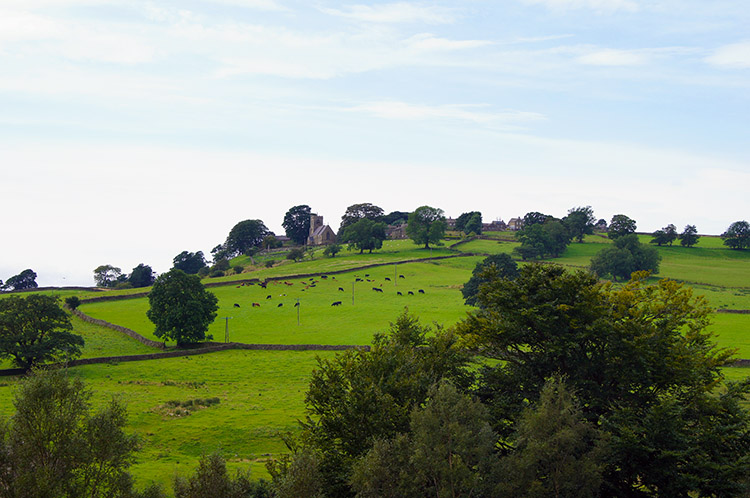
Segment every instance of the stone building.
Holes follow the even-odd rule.
[[[324,222],[323,217],[316,214],[311,214],[310,223],[310,230],[307,242],[308,245],[326,245],[336,243],[336,235],[330,227],[329,225],[325,225]]]

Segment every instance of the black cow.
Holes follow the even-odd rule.
[[[340,301],[335,301],[337,302],[333,302],[331,306],[339,306],[343,303]]]
[[[399,275],[400,280],[401,279],[405,279],[404,275]]]
[[[385,277],[386,282],[387,281],[391,281],[392,280],[388,277]]]
[[[236,303],[235,302],[233,306],[236,308],[240,308],[240,305]]]
[[[402,296],[403,296],[402,292],[398,291],[397,290],[397,295]]]
[[[420,289],[417,291],[421,294],[425,294],[425,291],[421,289]]]
[[[373,287],[372,290],[377,292],[381,292],[382,294],[383,290],[377,287]]]
[[[408,291],[408,295],[412,295],[413,297],[414,293],[412,291]]]
[[[339,287],[338,290],[342,292],[345,290],[341,287]]]
[[[283,303],[280,303],[276,306],[278,307],[282,307],[283,305]]]
[[[298,302],[297,301],[294,305],[294,307],[299,307],[300,303]]]
[[[265,298],[267,299],[271,299],[272,297],[273,296],[269,295]]]

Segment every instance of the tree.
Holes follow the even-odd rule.
[[[15,365],[21,368],[28,369],[37,364],[46,362],[73,358],[80,355],[84,342],[82,337],[71,332],[73,327],[67,314],[59,305],[56,297],[38,294],[33,294],[26,296],[10,296],[0,300],[0,358],[10,358]]]
[[[393,211],[383,217],[382,221],[388,225],[399,225],[406,224],[408,221],[409,212]]]
[[[721,367],[731,361],[732,351],[717,349],[706,329],[711,311],[704,297],[693,298],[692,289],[665,279],[651,285],[645,284],[646,273],[639,273],[627,285],[617,288],[582,271],[570,273],[558,266],[533,264],[524,266],[516,280],[497,279],[480,291],[478,299],[482,305],[457,325],[457,332],[485,355],[502,360],[481,370],[477,393],[490,410],[494,428],[503,438],[512,435],[526,406],[539,400],[546,379],[554,375],[565,375],[567,385],[577,394],[583,419],[602,428],[609,447],[603,478],[607,496],[730,496],[746,491],[750,475],[750,461],[745,457],[750,443],[750,414],[740,404],[750,389],[750,383],[723,386]]]
[[[306,253],[303,247],[295,247],[290,250],[287,254],[286,259],[292,260],[296,262],[300,261],[304,258]]]
[[[670,224],[665,227],[659,230],[655,231],[652,235],[653,239],[649,242],[661,246],[667,244],[672,245],[673,241],[677,239],[677,234],[675,225]]]
[[[456,219],[455,224],[455,230],[460,231],[467,233],[474,231],[474,233],[479,233],[474,230],[469,230],[466,226],[474,216],[478,215],[480,230],[481,232],[481,221],[482,217],[481,212],[477,211],[472,211],[463,213]],[[477,222],[473,222],[474,224]]]
[[[615,239],[613,247],[608,247],[599,251],[591,260],[590,269],[601,277],[610,275],[616,280],[618,278],[629,279],[632,273],[638,271],[648,271],[652,273],[658,273],[661,257],[655,248],[641,244],[636,234],[628,234]]]
[[[524,260],[548,256],[557,257],[564,252],[571,239],[570,234],[564,224],[559,220],[550,217],[543,223],[533,223],[530,225],[526,225],[520,230],[516,232],[516,238],[521,242],[521,246],[516,248],[518,252]]]
[[[26,269],[20,273],[7,279],[4,288],[16,291],[21,290],[36,288],[38,287],[36,280],[37,275],[32,269]]]
[[[154,272],[150,266],[141,263],[133,269],[128,278],[128,282],[134,287],[138,288],[141,287],[147,287],[153,285],[155,278]]]
[[[311,208],[307,205],[299,205],[291,208],[286,212],[282,225],[285,230],[286,236],[298,245],[304,245],[310,232],[310,222]]]
[[[263,240],[261,245],[264,250],[274,249],[277,248],[282,247],[283,244],[282,241],[278,240],[276,236],[272,234],[268,234]]]
[[[447,227],[442,209],[425,206],[421,206],[409,215],[406,233],[416,244],[423,244],[427,250],[430,243],[437,245],[444,237],[446,228]]]
[[[467,235],[472,233],[478,235],[482,234],[482,218],[481,213],[475,212],[467,221],[464,227],[464,231]]]
[[[125,434],[123,430],[126,424],[126,409],[114,398],[98,412],[90,414],[90,393],[79,378],[69,379],[64,369],[34,370],[31,375],[21,380],[13,402],[16,413],[7,423],[0,423],[0,450],[3,466],[0,476],[0,486],[3,496],[30,497],[34,496],[99,497],[131,497],[132,481],[127,471],[139,443],[135,436]]]
[[[695,225],[686,225],[684,230],[679,237],[681,246],[689,248],[697,244],[700,237],[697,233],[697,229]]]
[[[178,346],[204,340],[209,326],[215,318],[218,307],[218,301],[215,295],[205,289],[196,275],[189,275],[178,269],[173,269],[157,278],[148,296],[150,308],[147,312],[147,317],[155,324],[156,328],[154,333],[157,337],[176,341]]]
[[[260,245],[265,236],[269,234],[269,231],[261,220],[245,220],[238,223],[231,229],[225,244],[228,255],[233,256],[244,254],[249,249]]]
[[[622,236],[635,233],[636,227],[636,222],[625,215],[621,214],[615,214],[610,223],[608,231],[608,237],[613,240]]]
[[[524,228],[529,227],[535,224],[544,224],[552,216],[537,212],[530,212],[524,215],[522,225]]]
[[[122,275],[122,269],[110,265],[101,265],[94,270],[94,278],[95,282],[98,287],[113,287],[119,280]]]
[[[332,244],[327,245],[323,252],[324,255],[332,258],[341,251],[342,248],[340,244],[336,243]]]
[[[721,236],[725,245],[733,249],[741,250],[743,249],[750,248],[750,223],[744,220],[732,223],[726,231]]]
[[[381,222],[384,215],[383,209],[370,203],[362,203],[349,206],[342,217],[342,219],[339,230],[340,231],[346,227],[362,219],[367,219],[376,222]]]
[[[339,233],[339,241],[349,244],[349,249],[358,249],[362,254],[364,250],[369,250],[370,254],[375,249],[380,249],[386,237],[385,231],[386,225],[382,222],[376,222],[366,218],[363,218],[344,227]]]
[[[557,376],[547,380],[542,388],[537,403],[524,410],[517,424],[518,428],[512,439],[514,450],[501,461],[501,473],[504,478],[497,491],[498,496],[579,497],[595,497],[600,495],[605,453],[601,435],[595,427],[584,419],[580,404],[561,377]]]
[[[518,267],[515,261],[507,254],[498,254],[489,256],[477,264],[472,272],[472,276],[468,282],[463,286],[462,293],[466,305],[475,306],[477,303],[477,295],[481,286],[497,278],[507,278],[512,279],[518,277]]]
[[[229,259],[230,254],[225,244],[217,244],[211,251],[213,263],[217,264],[219,261]]]
[[[181,270],[188,274],[196,274],[203,268],[207,266],[207,264],[202,251],[192,252],[184,251],[173,258],[173,268]]]
[[[198,467],[193,474],[187,477],[177,476],[174,481],[174,490],[175,498],[265,498],[270,496],[270,489],[266,480],[253,481],[250,476],[250,471],[237,471],[234,478],[227,472],[225,459],[219,451],[200,457]]]
[[[596,219],[590,206],[572,208],[568,211],[568,215],[561,220],[567,229],[571,237],[581,243],[585,235],[593,234]]]

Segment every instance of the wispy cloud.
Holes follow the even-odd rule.
[[[635,12],[640,9],[638,2],[631,0],[520,0],[524,3],[534,5],[543,5],[550,9],[560,11],[585,9],[603,13],[622,11]]]
[[[641,51],[607,49],[599,50],[580,56],[577,60],[581,63],[589,65],[604,66],[635,66],[642,65],[648,62],[648,57]]]
[[[402,2],[376,5],[365,5],[359,4],[346,7],[344,9],[320,8],[321,11],[330,15],[341,17],[358,21],[377,23],[412,23],[445,24],[454,22],[456,15],[456,9],[430,5],[426,5]]]
[[[716,66],[730,68],[737,68],[741,69],[750,68],[750,41],[743,42],[725,45],[716,49],[714,53],[705,59],[709,64]]]

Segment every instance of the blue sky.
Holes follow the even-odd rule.
[[[41,285],[92,285],[94,267],[108,263],[128,271],[141,262],[166,272],[174,256],[184,250],[209,252],[239,220],[260,219],[279,234],[284,213],[291,205],[308,204],[336,229],[347,205],[369,201],[387,210],[410,210],[425,204],[442,208],[449,217],[480,209],[486,220],[511,218],[535,210],[562,217],[571,207],[591,205],[599,218],[626,213],[646,232],[667,225],[696,224],[700,233],[719,234],[733,221],[750,218],[750,12],[745,1],[523,0],[447,2],[362,2],[259,0],[158,1],[118,0],[3,0],[0,4],[0,194],[3,198],[1,280],[32,267]]]

